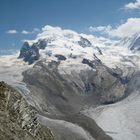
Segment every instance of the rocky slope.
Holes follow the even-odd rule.
[[[93,65],[94,69],[90,66],[89,67],[89,63],[83,64],[87,69],[84,68],[84,69],[78,72],[79,71],[72,70],[71,73],[61,73],[62,71],[63,66],[59,63],[54,61],[50,62],[47,64],[41,61],[35,64],[33,68],[28,70],[23,73],[24,79],[23,78],[24,81],[28,86],[34,99],[39,106],[39,108],[46,109],[50,105],[51,112],[55,112],[66,113],[71,113],[78,112],[85,106],[105,104],[113,103],[122,99],[127,96],[125,92],[126,87],[129,80],[129,77],[122,77],[121,72],[121,70],[117,69],[112,70],[105,66],[101,63],[96,60],[96,61],[92,62],[91,64]],[[67,65],[68,69],[70,66],[68,63]],[[60,65],[61,69],[59,71]],[[51,107],[53,106],[54,108]]]
[[[37,113],[32,107],[28,105],[24,98],[15,90],[3,82],[0,82],[0,125],[0,139],[3,140],[46,140],[54,140],[52,132],[47,128],[40,124],[37,117]]]

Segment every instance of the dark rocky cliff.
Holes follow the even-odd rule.
[[[25,42],[22,47],[20,51],[19,59],[20,58],[22,58],[24,61],[29,63],[30,64],[34,63],[37,59],[38,60],[40,55],[39,54],[39,50],[37,46],[35,45],[30,46],[28,42]]]

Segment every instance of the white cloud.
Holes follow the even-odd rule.
[[[116,28],[116,29],[111,30],[109,33],[110,35],[120,37],[124,37],[131,36],[137,33],[140,33],[140,18],[129,18],[126,22],[117,27]]]
[[[100,32],[107,33],[108,32],[113,28],[109,25],[105,26],[100,26],[96,27],[90,26],[89,29],[90,32]]]
[[[135,2],[133,2],[129,3],[124,6],[125,9],[140,9],[140,0],[135,0]]]
[[[24,30],[20,33],[25,34],[29,34],[31,33],[25,30]]]
[[[89,27],[89,31],[94,32],[99,32],[101,34],[105,34],[110,36],[111,37],[117,37],[121,38],[131,36],[137,33],[140,33],[140,18],[128,18],[126,22],[114,28],[109,25],[107,26],[91,27],[93,28]],[[92,29],[94,30],[91,30]]]
[[[18,33],[17,30],[13,29],[11,30],[6,31],[6,33],[11,34],[17,34]]]
[[[35,32],[39,32],[41,30],[37,28],[34,28],[32,32],[35,33]]]
[[[35,28],[31,31],[24,30],[20,33],[27,35],[30,34],[32,34],[36,33],[40,31],[38,28]]]

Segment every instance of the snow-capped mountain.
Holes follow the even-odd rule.
[[[112,138],[116,140],[121,139],[128,140],[128,133],[131,135],[130,139],[140,138],[139,133],[139,111],[135,104],[139,104],[139,75],[140,62],[139,53],[135,53],[130,45],[135,46],[139,46],[134,42],[138,40],[133,38],[127,38],[120,41],[114,41],[101,37],[96,37],[92,35],[80,34],[74,31],[63,29],[57,27],[45,26],[35,39],[25,41],[20,51],[18,58],[22,59],[16,59],[17,56],[5,57],[0,57],[0,74],[2,79],[12,85],[23,94],[29,103],[38,111],[40,122],[53,130],[57,134],[61,135],[65,139],[69,140],[73,139],[90,140],[98,139],[103,140],[112,140]],[[129,110],[132,106],[137,113],[132,113]],[[137,122],[133,121],[131,117],[127,117],[127,114],[135,118]],[[138,127],[133,129],[132,123]],[[127,132],[123,133],[119,128],[121,128]],[[108,125],[110,122],[110,117],[113,125]],[[117,113],[113,112],[114,108],[116,109]],[[8,75],[5,75],[5,70]],[[117,123],[119,122],[126,122],[124,123]],[[133,101],[130,101],[132,97]],[[134,102],[136,99],[138,102]]]
[[[24,58],[24,60],[29,62],[30,64],[39,59],[40,58],[46,58],[50,59],[50,57],[55,60],[57,59],[61,59],[63,55],[66,59],[76,58],[77,56],[78,58],[86,56],[87,57],[91,59],[93,58],[93,53],[96,46],[101,46],[104,44],[98,39],[99,40],[96,39],[94,44],[94,38],[90,39],[88,39],[82,35],[70,30],[62,30],[62,29],[57,27],[55,28],[50,26],[46,26],[43,30],[42,33],[39,34],[35,40],[25,42],[21,50],[19,58]],[[61,55],[61,57],[57,57],[60,55]],[[98,53],[101,53],[101,49],[100,52]],[[99,51],[99,49],[96,50]]]
[[[24,60],[30,64],[31,64],[38,60],[44,59],[47,61],[52,61],[50,60],[58,61],[65,60],[65,62],[72,62],[70,63],[81,62],[85,58],[91,60],[91,61],[97,58],[101,59],[103,63],[104,63],[110,67],[116,67],[116,65],[124,65],[124,61],[126,65],[130,66],[128,65],[134,66],[133,59],[131,58],[135,55],[131,52],[132,48],[134,48],[129,46],[131,45],[133,41],[126,39],[120,42],[118,41],[114,41],[101,37],[96,37],[92,35],[80,34],[74,31],[70,30],[62,29],[58,27],[45,26],[42,30],[42,32],[38,34],[35,40],[31,40],[27,41],[24,43],[20,52],[19,58],[23,58]],[[126,46],[126,43],[129,47],[124,47],[124,45]],[[134,45],[136,46],[136,42]]]

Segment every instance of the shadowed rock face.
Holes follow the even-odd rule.
[[[135,51],[140,51],[140,37],[136,38],[136,39],[130,46],[130,50]]]
[[[98,47],[96,47],[96,50],[100,53],[98,54],[103,55],[102,50]]]
[[[0,140],[18,140],[16,139],[25,140],[54,140],[53,136],[50,130],[40,124],[36,115],[37,113],[32,107],[28,105],[24,98],[16,91],[12,88],[3,82],[0,82],[0,125]]]
[[[56,54],[55,57],[59,60],[66,60],[66,57],[62,55],[58,54]]]
[[[90,41],[87,39],[82,37],[81,37],[79,42],[78,40],[78,44],[83,47],[85,48],[86,47],[91,47],[92,45]]]
[[[46,46],[47,48],[47,43],[50,41],[42,40],[38,40],[38,42],[34,43],[31,45],[30,46],[28,42],[26,42],[24,43],[20,51],[20,54],[18,58],[22,58],[24,61],[29,63],[30,64],[34,63],[36,61],[40,58],[39,50],[41,49],[45,49]]]
[[[89,60],[84,58],[82,61],[83,64],[87,64],[89,66],[93,68],[95,68],[93,63]]]
[[[20,52],[19,58],[22,58],[24,61],[29,63],[30,64],[34,63],[37,59],[38,60],[40,55],[39,54],[39,50],[36,45],[31,46],[33,47],[29,46],[28,42],[25,42],[22,47],[20,51]]]
[[[47,41],[45,40],[39,40],[36,44],[37,48],[41,49],[45,49],[45,48],[47,45]]]

